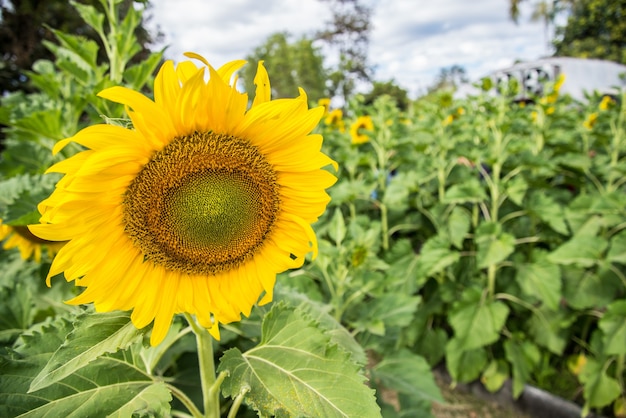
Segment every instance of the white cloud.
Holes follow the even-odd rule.
[[[376,71],[375,78],[381,80],[394,79],[414,95],[430,84],[442,68],[456,64],[465,67],[471,79],[475,79],[494,70],[511,65],[517,59],[531,60],[546,54],[542,24],[522,20],[518,26],[508,19],[508,0],[439,0],[435,1],[417,0],[370,0],[373,10],[369,58]],[[217,65],[246,56],[272,33],[279,31],[287,31],[295,35],[313,34],[317,30],[322,30],[330,17],[329,4],[319,0],[233,0],[228,2],[213,0],[152,0],[153,24],[157,24],[165,34],[165,42],[170,45],[166,54],[167,58],[181,59],[184,51],[198,52]]]

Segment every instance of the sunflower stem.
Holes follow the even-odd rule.
[[[212,338],[206,329],[198,324],[189,314],[184,314],[191,327],[196,337],[201,383],[203,398],[204,416],[207,418],[220,418],[220,414],[219,391],[211,390],[216,381]]]
[[[246,386],[239,393],[234,400],[229,412],[227,418],[236,418],[237,413],[244,399],[246,394],[250,391],[250,388]]]

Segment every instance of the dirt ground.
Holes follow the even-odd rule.
[[[437,418],[532,418],[519,411],[496,402],[484,399],[472,393],[465,387],[451,388],[449,382],[439,374],[435,373],[435,378],[444,398],[448,402],[445,404],[433,404],[433,415]]]

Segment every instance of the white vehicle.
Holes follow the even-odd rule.
[[[560,74],[564,75],[565,79],[560,89],[560,94],[570,94],[574,99],[581,100],[585,98],[585,92],[590,93],[596,91],[602,94],[617,95],[620,88],[626,87],[626,65],[619,64],[614,62],[595,59],[587,59],[567,57],[551,57],[528,62],[519,63],[507,68],[495,71],[487,76],[491,78],[494,86],[493,93],[497,94],[499,88],[506,86],[513,79],[517,80],[519,88],[519,93],[514,99],[519,100],[530,99],[539,95],[543,94],[543,89],[546,82],[555,82]],[[478,89],[470,84],[459,86],[455,94],[456,97],[464,97],[478,93]]]

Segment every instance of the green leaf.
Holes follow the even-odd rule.
[[[516,205],[521,206],[525,195],[528,188],[528,184],[521,176],[517,176],[512,179],[506,183],[506,193],[510,200],[514,202]]]
[[[570,306],[576,309],[582,309],[599,307],[603,308],[615,299],[615,295],[623,289],[623,285],[619,277],[614,272],[607,268],[591,269],[585,269],[581,267],[568,266],[562,269],[562,276],[568,280],[564,280],[564,289],[563,293],[566,301]]]
[[[334,213],[333,218],[332,218],[328,227],[328,233],[330,238],[334,241],[337,246],[340,246],[346,235],[347,231],[345,221],[340,208],[337,208]]]
[[[548,257],[549,261],[559,264],[568,265],[572,264],[583,267],[590,267],[598,263],[608,245],[608,241],[604,238],[597,236],[602,227],[603,221],[598,215],[590,218],[579,228],[571,239],[554,250]]]
[[[607,375],[607,368],[604,362],[591,358],[587,358],[587,361],[578,377],[583,384],[583,392],[585,399],[585,407],[600,408],[610,404],[620,395],[621,391],[620,386],[617,380]]]
[[[524,385],[530,380],[532,373],[539,363],[541,355],[539,349],[535,345],[530,342],[526,341],[519,342],[519,341],[508,340],[504,342],[504,347],[507,360],[511,363],[512,367],[513,383],[513,395],[515,399],[520,396],[524,389]]]
[[[550,309],[557,310],[561,299],[561,292],[562,288],[561,277],[561,273],[558,265],[554,264],[544,259],[540,259],[533,263],[517,264],[517,269],[516,280],[525,294],[531,297],[537,297]]]
[[[462,248],[464,239],[470,230],[471,222],[470,214],[463,207],[456,206],[451,212],[447,222],[447,229],[449,238],[452,245],[458,249]]]
[[[545,191],[537,191],[531,194],[526,205],[526,209],[532,214],[548,224],[552,229],[561,234],[565,235],[569,235],[569,230],[565,220],[565,214],[563,208]]]
[[[373,380],[379,380],[386,389],[390,389],[410,396],[418,400],[444,402],[439,389],[434,380],[430,367],[423,357],[414,354],[406,350],[402,350],[386,355],[382,361],[372,368],[371,372]]]
[[[129,87],[135,90],[141,90],[150,79],[158,65],[162,61],[163,51],[156,53],[152,53],[148,58],[133,66],[128,68],[124,72],[124,79],[129,83]]]
[[[598,324],[604,335],[604,353],[611,355],[621,355],[626,354],[626,300],[616,300],[610,304]]]
[[[485,268],[491,265],[495,265],[500,262],[505,260],[515,250],[515,237],[507,233],[502,233],[500,224],[493,222],[484,222],[476,231],[476,235],[475,240],[478,246],[477,259],[477,268]]]
[[[480,380],[487,390],[492,393],[496,392],[501,389],[503,385],[508,379],[510,375],[509,367],[505,360],[498,359],[493,359],[482,373]]]
[[[70,3],[74,8],[76,8],[79,14],[83,19],[88,24],[93,28],[99,33],[103,33],[103,29],[104,15],[96,10],[94,6],[82,4],[75,1],[71,0]]]
[[[425,277],[429,277],[437,273],[442,271],[447,267],[458,261],[460,256],[457,250],[450,250],[450,242],[446,236],[442,235],[437,235],[428,239],[421,249],[417,263],[417,274],[418,278]]]
[[[141,11],[133,7],[129,7],[126,14],[119,27],[116,41],[117,45],[118,57],[124,62],[128,62],[135,54],[141,50],[141,47],[137,41],[137,37],[133,35],[137,27],[141,22]]]
[[[32,381],[29,392],[34,392],[55,383],[82,368],[105,353],[113,353],[128,346],[132,342],[142,333],[130,321],[129,314],[122,312],[113,312],[109,313],[93,313],[80,315],[75,321],[73,330],[67,337],[66,341],[56,350],[43,369]]]
[[[453,338],[446,344],[446,365],[451,376],[455,382],[469,382],[477,379],[485,368],[488,362],[486,350],[484,348],[480,348],[467,351],[460,347],[459,341]]]
[[[442,202],[446,204],[458,203],[479,202],[486,200],[487,197],[484,190],[484,186],[477,178],[470,178],[462,183],[453,185],[449,188],[446,191]]]
[[[562,355],[567,343],[569,340],[569,330],[572,323],[576,321],[577,317],[564,310],[551,311],[542,306],[542,309],[537,310],[533,316],[529,319],[529,333],[537,344],[548,349],[549,351],[558,356]]]
[[[62,58],[76,65],[83,72],[87,75],[92,75],[97,68],[97,56],[99,48],[96,42],[81,36],[68,34],[58,30],[51,29],[61,44],[61,47],[52,47],[51,43],[46,45],[52,48],[57,59]]]
[[[388,293],[377,299],[365,309],[369,311],[368,317],[382,320],[387,328],[392,327],[403,327],[407,326],[412,322],[414,313],[416,312],[421,301],[421,296],[414,296],[402,293]]]
[[[61,380],[35,392],[27,394],[28,389],[35,375],[39,373],[46,362],[63,342],[67,333],[72,330],[72,322],[59,317],[54,322],[46,323],[23,335],[14,349],[9,351],[9,356],[0,356],[0,416],[42,417],[75,416],[130,416],[135,412],[153,416],[168,416],[170,407],[171,396],[164,383],[153,381],[151,377],[134,364],[127,362],[125,353],[119,353],[114,356],[99,358]]]
[[[17,282],[13,288],[0,288],[0,299],[3,303],[0,303],[0,342],[8,341],[12,340],[19,334],[31,326],[34,315],[34,303],[31,291],[24,283]]]
[[[281,304],[275,304],[263,321],[262,339],[258,346],[242,354],[237,348],[228,349],[221,360],[218,371],[228,371],[229,375],[222,385],[222,395],[233,398],[249,390],[243,400],[262,416],[296,416],[343,417],[349,416],[368,417],[380,417],[380,412],[371,389],[367,387],[357,365],[350,359],[350,355],[334,344],[329,344],[329,338],[310,320],[300,311],[290,309]]]
[[[500,331],[504,325],[509,314],[509,308],[503,302],[483,299],[481,290],[476,288],[469,288],[464,291],[460,302],[454,305],[450,312],[449,317],[450,324],[454,330],[454,337],[459,343],[459,348],[463,350],[470,350],[488,345],[498,340],[500,336]]]
[[[613,262],[622,264],[626,264],[626,230],[622,230],[617,234],[612,237],[610,241],[610,246],[609,250],[607,254],[607,260]]]
[[[459,348],[466,350],[472,350],[493,343],[499,339],[500,332],[504,325],[509,313],[509,309],[507,305],[500,301],[494,301],[483,298],[481,290],[476,288],[468,288],[464,292],[459,303],[454,305],[449,314],[449,321],[455,332],[454,337],[459,342]]]
[[[275,288],[275,301],[283,300],[310,316],[312,320],[316,321],[320,328],[324,329],[326,333],[330,338],[332,342],[337,344],[352,355],[352,359],[360,365],[365,365],[367,361],[367,357],[365,352],[361,345],[357,342],[351,333],[343,326],[329,313],[332,308],[329,304],[320,303],[312,300],[305,294],[283,288],[278,282]]]
[[[412,188],[415,188],[419,181],[418,175],[413,171],[408,172],[400,172],[396,175],[392,177],[387,186],[382,201],[390,208],[396,210],[405,208],[408,206],[409,194]]]

